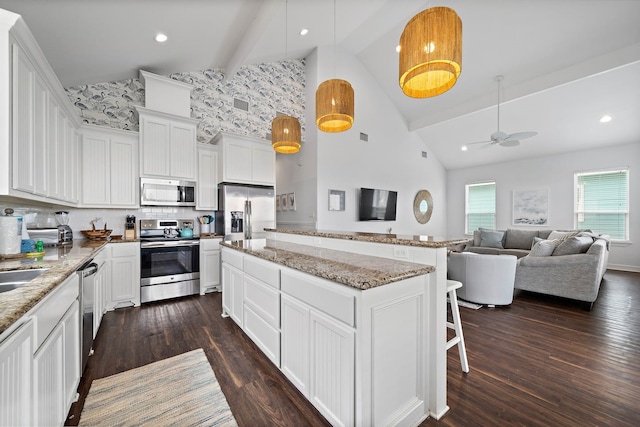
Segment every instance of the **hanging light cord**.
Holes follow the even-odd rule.
[[[503,76],[500,75],[496,77],[496,79],[498,83],[498,99],[497,118],[497,127],[498,133],[500,130],[500,89]]]
[[[334,31],[333,40],[333,75],[335,78],[336,74],[336,0],[334,0],[333,9],[333,33]]]
[[[288,14],[288,5],[287,7],[288,0],[285,0],[285,26],[284,30],[285,34],[285,60],[287,60],[288,56],[288,39],[287,34]]]

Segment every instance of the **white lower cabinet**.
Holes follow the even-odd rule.
[[[0,372],[2,372],[2,380],[0,384],[0,425],[4,426],[23,425],[31,425],[33,408],[32,392],[33,382],[33,320],[29,319],[21,325],[6,338],[0,342]]]
[[[223,312],[223,316],[230,316],[241,328],[243,324],[243,275],[242,271],[224,262],[224,258],[223,256],[222,271]]]
[[[64,326],[60,323],[47,338],[34,356],[34,403],[36,407],[34,425],[60,425],[64,420],[66,416],[64,412],[65,401],[64,372]]]
[[[200,239],[200,294],[203,295],[208,292],[217,291],[221,291],[220,278],[220,272],[221,256],[219,243],[221,239]]]
[[[101,321],[107,307],[107,299],[106,295],[107,291],[107,286],[109,282],[109,261],[105,249],[93,260],[98,266],[98,271],[95,275],[94,282],[94,313],[93,336],[94,340],[96,338]]]
[[[80,366],[80,308],[78,300],[74,302],[60,322],[64,325],[64,386],[65,408],[69,408],[73,402],[77,401],[77,389],[81,377]]]
[[[107,250],[109,250],[111,256],[109,262],[110,275],[109,280],[107,310],[111,309],[132,306],[140,306],[140,247],[138,242],[130,242],[128,243],[115,243],[109,244]]]
[[[281,369],[285,375],[298,389],[305,397],[309,398],[309,366],[310,358],[309,341],[310,319],[310,307],[291,297],[283,294],[281,302]]]

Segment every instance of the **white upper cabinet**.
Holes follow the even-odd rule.
[[[273,186],[276,180],[275,171],[275,153],[268,141],[256,138],[236,135],[220,132],[213,139],[213,143],[222,147],[222,153],[219,163],[219,170],[221,182],[243,183],[250,184],[268,185]]]
[[[217,186],[218,182],[218,159],[219,155],[216,147],[203,145],[198,148],[198,170],[197,187],[196,210],[218,210]]]
[[[6,21],[14,25],[0,29],[0,67],[8,73],[0,73],[0,93],[7,95],[0,97],[0,127],[13,130],[0,135],[0,194],[21,198],[66,205],[76,205],[79,197],[77,180],[78,144],[76,128],[79,124],[79,119],[65,92],[29,30],[19,16],[1,10]]]
[[[193,119],[160,112],[141,107],[136,107],[139,112],[140,120],[140,175],[144,177],[155,177],[196,180],[196,128],[199,121]]]
[[[81,128],[82,137],[81,142],[81,207],[110,207],[119,208],[130,207],[135,208],[139,206],[138,155],[138,133],[86,125]]]

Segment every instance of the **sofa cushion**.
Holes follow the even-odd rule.
[[[503,249],[502,240],[504,236],[504,232],[500,231],[490,230],[480,230],[481,234],[481,240],[480,247],[488,247],[492,248]]]
[[[569,238],[562,240],[556,248],[553,253],[554,256],[570,255],[575,254],[586,253],[589,248],[592,244],[594,240],[590,237],[584,236],[574,236]]]
[[[533,238],[538,236],[538,230],[511,229],[507,229],[506,233],[505,240],[504,248],[513,249],[530,249],[532,246]]]
[[[501,255],[513,255],[517,257],[517,258],[521,258],[529,254],[530,250],[520,249],[512,249],[509,248],[505,249],[501,249],[497,252]]]
[[[534,257],[547,256],[551,256],[556,248],[560,242],[557,240],[545,240],[538,238],[535,239],[539,239],[534,245],[531,250],[529,255]]]
[[[499,255],[500,253],[500,249],[488,247],[481,247],[477,246],[479,247],[473,247],[469,248],[464,252],[472,252],[478,254],[484,254]]]

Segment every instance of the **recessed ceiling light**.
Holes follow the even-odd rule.
[[[465,145],[464,144],[461,148],[462,151],[467,151],[468,149],[469,148]]]
[[[300,35],[304,36],[304,35],[308,34],[309,30],[306,28],[302,28],[300,32]]]
[[[613,117],[612,116],[607,114],[608,115],[604,115],[600,118],[600,122],[602,123],[606,123],[611,121]]]
[[[155,41],[162,43],[168,40],[168,38],[165,34],[161,33],[158,33],[155,37]]]

